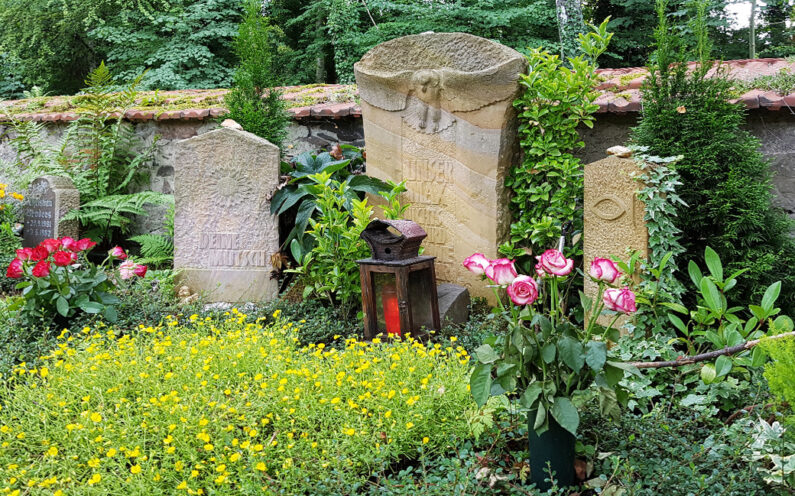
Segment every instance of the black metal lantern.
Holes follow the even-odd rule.
[[[419,255],[420,244],[427,234],[417,223],[407,220],[373,220],[360,235],[371,248],[372,258],[356,260],[360,267],[365,334],[365,339],[372,339],[378,335],[391,336],[402,336],[408,333],[415,337],[423,337],[424,330],[438,330],[440,325],[434,264],[435,257]]]

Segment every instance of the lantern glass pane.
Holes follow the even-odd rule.
[[[394,273],[373,273],[373,282],[377,324],[379,332],[385,332],[389,334],[401,335],[399,310],[397,294],[396,277]]]
[[[430,268],[410,272],[408,288],[409,290],[409,306],[412,318],[412,323],[413,327],[412,332],[416,333],[424,327],[427,331],[434,328],[432,313],[432,292],[431,288],[432,282],[432,274]]]

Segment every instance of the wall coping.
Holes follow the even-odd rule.
[[[141,92],[134,108],[125,112],[124,118],[132,122],[163,121],[200,121],[219,118],[228,112],[222,103],[227,89],[190,90]],[[357,85],[314,84],[304,86],[282,87],[283,99],[288,103],[288,112],[294,120],[361,118]],[[719,64],[732,78],[742,83],[737,86],[746,90],[731,102],[742,102],[750,109],[764,108],[773,111],[795,107],[795,91],[785,95],[762,88],[752,88],[756,78],[784,73],[795,73],[795,61],[768,58],[727,61]],[[597,70],[600,82],[596,89],[601,93],[595,102],[599,107],[597,113],[621,114],[641,111],[640,89],[648,74],[646,68],[619,68]],[[40,122],[69,122],[79,118],[81,96],[44,97],[0,102],[0,122],[8,122],[12,119]],[[709,73],[714,74],[717,68],[712,68]]]

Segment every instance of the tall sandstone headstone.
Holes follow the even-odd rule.
[[[29,186],[24,209],[23,247],[35,247],[45,239],[68,236],[77,239],[79,235],[79,226],[77,220],[65,221],[60,221],[68,212],[80,206],[80,194],[69,177],[56,176],[41,176],[34,180]]]
[[[610,156],[606,158],[586,165],[584,176],[584,231],[583,236],[584,266],[587,271],[594,257],[610,258],[615,256],[627,261],[627,250],[637,250],[643,258],[648,256],[648,231],[644,220],[645,206],[637,197],[636,193],[643,185],[633,177],[642,173],[634,159]],[[586,277],[585,282],[585,293],[592,298],[597,296],[598,286]]]
[[[248,132],[224,127],[177,143],[175,174],[175,219],[174,223],[175,253],[174,267],[181,271],[181,282],[193,292],[203,294],[207,301],[220,302],[262,301],[274,298],[278,291],[277,281],[271,278],[272,267],[271,256],[279,250],[278,219],[270,214],[270,197],[279,183],[279,149],[268,141]]]
[[[361,100],[367,155],[367,173],[384,180],[405,181],[408,189],[405,199],[411,206],[404,216],[419,223],[429,235],[424,242],[426,255],[436,256],[437,277],[440,281],[466,284],[475,296],[490,296],[480,279],[462,267],[462,260],[474,252],[482,252],[489,257],[497,257],[497,246],[506,239],[509,231],[508,190],[503,183],[517,152],[516,116],[512,104],[519,91],[518,78],[526,69],[526,59],[514,50],[489,40],[463,33],[427,33],[394,39],[374,47],[354,67]]]

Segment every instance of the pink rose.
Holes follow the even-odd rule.
[[[50,263],[45,261],[39,261],[34,267],[32,271],[32,275],[37,278],[42,277],[47,277],[50,272]]]
[[[545,251],[542,255],[536,257],[538,263],[545,272],[550,275],[561,276],[566,276],[572,271],[573,265],[573,260],[567,258],[559,251],[554,249],[550,249]]]
[[[629,314],[636,312],[635,295],[630,289],[625,287],[626,288],[609,288],[604,290],[603,297],[603,301],[607,309],[618,312]]]
[[[127,254],[124,251],[120,246],[115,246],[109,251],[109,255],[114,258],[118,259],[123,260],[127,258]]]
[[[547,276],[547,274],[544,270],[540,263],[539,263],[535,265],[535,271],[537,275],[539,278],[543,278]]]
[[[534,303],[538,297],[538,286],[535,280],[529,276],[525,275],[518,275],[508,287],[506,290],[512,302],[517,305],[525,305]]]
[[[48,258],[49,254],[46,248],[42,246],[38,246],[33,248],[31,252],[31,260],[35,261],[39,261],[44,260]]]
[[[514,261],[506,258],[491,261],[485,269],[485,275],[496,284],[501,286],[510,284],[517,276],[517,272],[514,266]]]
[[[60,239],[61,245],[64,249],[72,251],[76,251],[77,249],[77,241],[70,237],[63,237],[61,238]]]
[[[77,250],[75,251],[84,251],[92,249],[97,243],[93,241],[89,238],[84,238],[76,242],[76,246]]]
[[[31,260],[33,256],[33,250],[30,248],[25,247],[27,248],[17,249],[16,252],[16,256],[19,260],[24,261]]]
[[[56,239],[46,239],[41,242],[39,246],[44,247],[48,253],[53,253],[61,247],[61,242]]]
[[[23,267],[22,260],[18,259],[13,259],[7,269],[6,277],[10,278],[15,279],[22,277],[23,273]]]
[[[589,275],[595,279],[611,284],[615,283],[619,278],[621,274],[618,268],[614,262],[608,259],[597,257],[595,257],[590,266]]]
[[[73,253],[65,251],[60,250],[53,253],[53,260],[56,266],[62,267],[70,265],[73,261]]]
[[[463,265],[470,271],[476,274],[480,275],[485,274],[486,269],[490,263],[490,260],[480,253],[474,253],[468,257],[463,261]]]
[[[120,264],[119,269],[120,277],[125,280],[131,278],[135,275],[134,270],[137,264],[136,264],[131,260],[127,260]]]
[[[144,277],[147,271],[147,266],[143,265],[139,265],[137,263],[133,269],[133,273],[137,276],[140,277]]]

